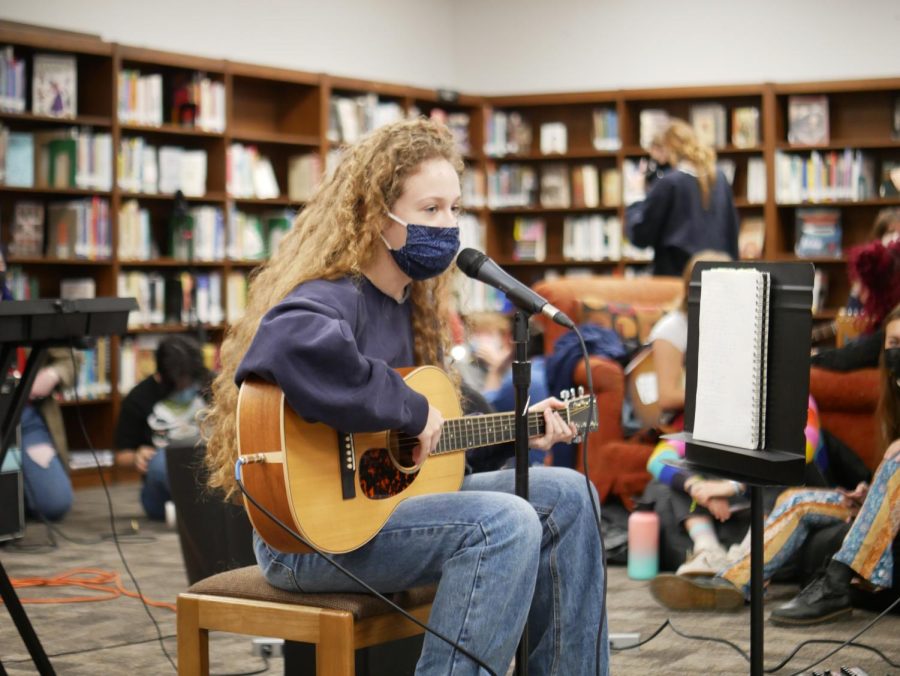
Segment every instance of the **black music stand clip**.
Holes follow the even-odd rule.
[[[665,437],[684,441],[686,447],[683,468],[738,481],[749,486],[751,503],[751,675],[763,674],[763,540],[764,518],[762,487],[769,485],[799,485],[803,482],[805,465],[805,430],[808,406],[812,292],[814,269],[812,263],[794,262],[706,262],[698,262],[693,269],[688,294],[688,348],[686,358],[685,432]],[[697,386],[699,319],[702,271],[713,268],[740,268],[755,269],[770,273],[768,365],[765,430],[766,448],[755,451],[694,440],[691,432],[694,426]]]

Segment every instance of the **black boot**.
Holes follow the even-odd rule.
[[[850,614],[849,586],[854,574],[852,569],[832,559],[829,563],[824,574],[816,579],[806,587],[793,599],[772,612],[770,619],[775,625],[810,625],[834,621]]]

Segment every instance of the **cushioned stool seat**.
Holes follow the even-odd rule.
[[[316,672],[320,675],[351,676],[354,672],[354,654],[356,649],[404,638],[422,633],[422,629],[402,616],[372,595],[352,593],[296,593],[280,590],[267,583],[258,567],[254,565],[221,573],[197,582],[179,596],[177,602],[178,670],[181,675],[205,675],[209,673],[208,634],[209,630],[260,636],[269,636],[316,645]],[[428,586],[388,595],[391,599],[421,621],[427,622],[436,587]]]

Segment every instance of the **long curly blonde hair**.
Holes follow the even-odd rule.
[[[375,131],[347,150],[332,176],[328,177],[297,218],[276,252],[251,278],[245,315],[229,327],[221,347],[221,369],[212,386],[213,402],[201,421],[207,445],[206,461],[209,471],[208,487],[223,490],[229,498],[237,488],[232,471],[238,455],[236,431],[238,390],[234,380],[237,368],[249,347],[263,316],[301,283],[315,279],[331,280],[359,275],[373,259],[378,247],[385,246],[380,236],[386,213],[402,194],[406,180],[427,160],[446,159],[461,175],[463,164],[448,128],[423,118],[391,124]],[[435,364],[450,350],[445,329],[449,316],[450,270],[437,277],[411,285],[410,298],[416,365]]]
[[[695,169],[700,188],[703,207],[708,209],[710,202],[710,195],[716,180],[716,154],[715,150],[699,141],[691,125],[684,121],[676,118],[672,120],[667,129],[663,132],[661,142],[667,153],[671,164],[675,166],[682,161],[690,163]]]

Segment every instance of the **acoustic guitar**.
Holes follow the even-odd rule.
[[[664,414],[658,402],[658,383],[652,346],[648,345],[641,349],[624,369],[626,396],[631,403],[635,415],[644,429],[656,429],[667,433],[675,430],[666,425]]]
[[[241,474],[246,492],[316,548],[329,553],[347,553],[360,547],[376,535],[400,503],[413,496],[458,490],[463,482],[466,449],[514,441],[514,412],[464,417],[450,377],[434,366],[400,370],[410,388],[424,395],[445,418],[438,447],[417,467],[411,456],[418,439],[393,431],[349,434],[320,423],[309,423],[292,410],[279,387],[255,378],[247,379],[241,386],[238,403],[237,430],[240,456],[246,459]],[[307,552],[311,550],[288,534],[245,498],[244,502],[253,526],[266,543],[283,552]],[[580,435],[585,431],[591,399],[588,395],[565,398],[566,408],[558,410],[564,420],[574,423]],[[529,437],[545,433],[543,413],[528,413]],[[596,407],[590,428],[596,429]]]

